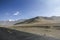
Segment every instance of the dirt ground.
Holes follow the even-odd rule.
[[[12,27],[12,29],[14,29],[25,32],[31,33],[39,35],[50,36],[51,37],[60,38],[60,30],[52,29],[48,29],[35,27],[29,27],[27,28],[23,27],[25,28],[19,27]]]
[[[60,39],[59,39],[52,37],[48,37],[44,35],[44,36],[39,35],[26,32],[15,30],[2,27],[0,27],[0,40],[60,40]]]

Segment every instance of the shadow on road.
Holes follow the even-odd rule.
[[[11,29],[0,27],[0,40],[60,40],[60,39],[56,39],[51,37],[41,36],[33,34],[20,31]]]

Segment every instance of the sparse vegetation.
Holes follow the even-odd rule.
[[[60,40],[60,39],[55,38],[53,37],[46,36],[46,34],[42,35],[39,35],[31,33],[24,32],[16,30],[6,28],[0,27],[0,40],[36,40],[34,39],[41,40],[50,40],[51,39],[56,40]],[[29,30],[30,30],[30,29],[29,28]]]

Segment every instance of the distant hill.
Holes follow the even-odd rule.
[[[41,24],[50,23],[60,23],[60,17],[54,16],[50,17],[46,17],[39,16],[32,18],[31,18],[21,22],[19,22],[13,25],[24,24],[33,24],[37,23]]]
[[[26,19],[18,19],[20,20],[12,21],[7,21],[9,20],[4,21],[0,21],[0,25],[5,26],[10,26],[15,24],[16,23],[24,21]]]
[[[40,16],[38,16],[33,18],[27,19],[21,19],[14,21],[0,21],[0,25],[9,26],[14,25],[27,24],[46,24],[51,23],[49,24],[54,23],[60,23],[60,17],[58,16],[46,17]]]

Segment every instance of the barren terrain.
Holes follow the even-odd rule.
[[[29,27],[25,28],[24,26],[24,28],[20,27],[12,27],[10,28],[15,29],[21,31],[31,33],[39,35],[50,36],[51,37],[60,38],[60,30],[52,29],[41,28],[35,27]]]

